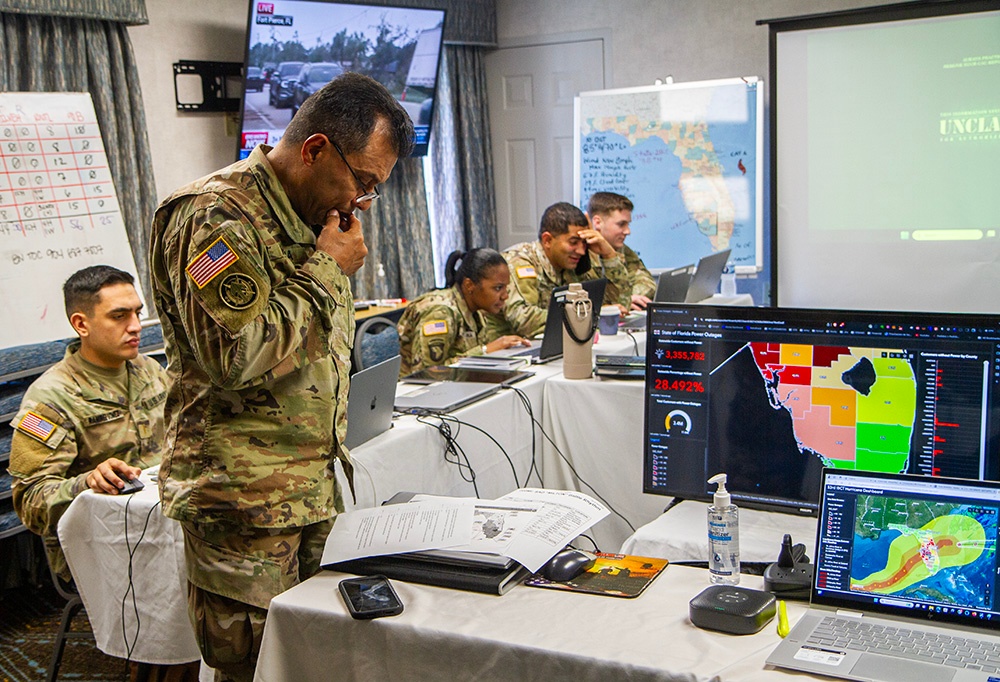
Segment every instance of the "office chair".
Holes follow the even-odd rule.
[[[54,651],[45,678],[47,682],[55,682],[64,652],[66,640],[71,638],[76,639],[88,638],[93,640],[94,636],[91,631],[81,632],[70,631],[72,620],[80,611],[84,609],[84,605],[74,583],[68,583],[60,578],[49,565],[50,574],[55,587],[60,596],[67,600],[63,610],[60,625],[54,640]]]
[[[399,336],[394,322],[386,317],[374,316],[365,319],[357,326],[353,354],[353,365],[355,371],[359,371],[379,363],[400,353]]]

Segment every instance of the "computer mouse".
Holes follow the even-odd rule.
[[[590,553],[570,548],[566,548],[555,555],[546,563],[542,570],[543,575],[546,579],[556,582],[565,582],[578,576],[594,565],[596,557]]]

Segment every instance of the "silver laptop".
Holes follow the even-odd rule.
[[[397,355],[380,363],[358,372],[352,375],[347,407],[348,423],[345,439],[345,446],[350,450],[391,428],[392,416],[396,385],[401,365],[401,357]]]
[[[858,471],[825,469],[822,482],[815,568],[810,608],[767,659],[769,665],[846,679],[885,682],[1000,681],[1000,578],[998,574],[997,534],[1000,517],[1000,483],[948,478],[885,474]]]
[[[464,406],[488,396],[500,390],[503,384],[493,383],[448,381],[424,385],[414,385],[416,389],[404,395],[394,397],[396,409],[403,411],[416,410],[443,413],[451,412]]]
[[[732,251],[728,249],[699,259],[698,265],[691,264],[663,272],[658,276],[657,287],[653,300],[657,302],[670,303],[697,303],[713,296],[718,290],[722,274]]]
[[[564,296],[569,287],[565,285],[554,288],[550,295],[542,341],[533,341],[530,348],[516,347],[500,350],[489,355],[500,357],[527,357],[535,364],[543,364],[562,357],[563,351],[563,323],[562,306],[557,305],[557,300]],[[596,318],[603,303],[607,280],[602,278],[583,282],[582,286],[587,292]]]

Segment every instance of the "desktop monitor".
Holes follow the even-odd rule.
[[[712,499],[707,478],[722,471],[728,475],[728,487],[736,504],[807,514],[816,513],[822,467],[998,480],[1000,468],[1000,315],[949,314],[651,304],[648,315],[643,492],[700,500]]]
[[[445,10],[338,2],[327,0],[250,0],[242,103],[241,132],[238,139],[238,158],[245,158],[260,143],[272,146],[278,142],[291,119],[306,98],[344,71],[356,71],[370,76],[384,85],[400,102],[411,118],[415,131],[414,157],[427,154],[433,113],[445,17]]]

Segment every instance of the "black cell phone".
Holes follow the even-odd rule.
[[[387,577],[380,575],[343,579],[339,584],[339,590],[352,617],[356,619],[371,619],[379,617],[399,615],[403,610],[403,606]]]
[[[589,250],[587,250],[578,262],[575,269],[575,274],[579,275],[583,275],[591,269],[591,254]]]

